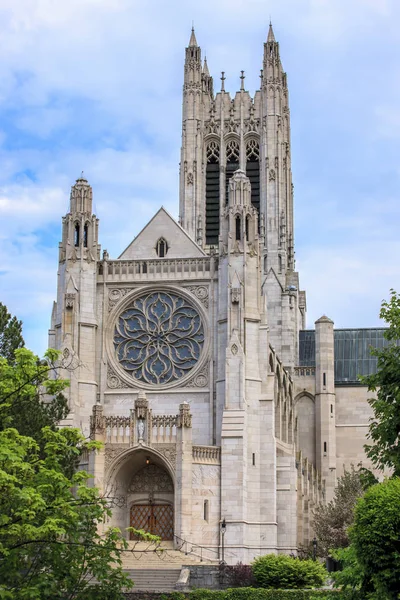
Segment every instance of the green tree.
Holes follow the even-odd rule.
[[[0,302],[0,357],[3,357],[13,363],[15,350],[24,346],[24,340],[22,336],[22,321],[20,321],[14,316],[13,318],[9,312],[8,313],[7,307]]]
[[[49,427],[55,430],[59,422],[67,416],[69,411],[68,404],[63,392],[68,385],[68,381],[58,378],[57,361],[60,353],[51,349],[46,352],[45,357],[42,361],[25,347],[15,351],[14,363],[10,363],[4,358],[0,358],[0,431],[10,427],[15,428],[22,435],[34,438],[43,452],[44,444],[42,431],[44,427]],[[65,468],[73,468],[75,463],[67,453],[65,459]]]
[[[377,469],[391,469],[394,476],[400,476],[400,347],[399,343],[400,337],[400,296],[392,289],[389,302],[385,301],[381,305],[380,317],[389,325],[384,335],[388,343],[387,347],[380,349],[372,349],[371,353],[377,357],[377,373],[360,378],[363,383],[368,386],[368,390],[376,393],[376,398],[370,398],[368,401],[373,410],[374,416],[370,425],[368,437],[372,443],[365,446],[365,452]]]
[[[346,470],[338,480],[333,499],[326,505],[320,504],[314,511],[314,524],[315,534],[318,541],[318,551],[321,556],[327,557],[332,549],[343,548],[349,545],[348,530],[354,519],[354,511],[357,500],[363,495],[363,488],[362,479],[359,471],[352,466],[350,470]]]
[[[22,436],[14,429],[6,429],[0,432],[0,598],[34,599],[38,598],[91,600],[95,598],[114,599],[122,598],[121,590],[130,583],[122,571],[120,553],[127,545],[117,528],[109,528],[102,534],[99,526],[111,515],[106,499],[100,497],[97,489],[87,485],[88,475],[82,471],[77,471],[71,476],[66,475],[63,468],[64,454],[78,453],[83,446],[88,452],[99,445],[94,442],[86,442],[77,429],[65,429],[54,431],[47,427],[43,429],[44,457],[40,458],[39,445],[32,438]]]
[[[369,575],[374,585],[377,597],[382,600],[386,599],[396,600],[400,591],[400,478],[393,478],[371,487],[358,502],[355,511],[355,520],[350,532],[350,537],[357,561],[364,573]]]

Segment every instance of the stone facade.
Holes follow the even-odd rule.
[[[80,426],[85,434],[103,442],[103,449],[88,459],[95,483],[109,498],[113,511],[112,524],[125,529],[129,526],[146,529],[210,559],[223,558],[230,563],[251,561],[255,556],[271,552],[292,553],[312,539],[312,507],[332,497],[336,479],[346,465],[364,460],[363,445],[370,414],[364,388],[335,386],[333,324],[326,316],[317,321],[315,333],[316,353],[314,366],[299,366],[299,332],[305,328],[306,302],[294,264],[293,199],[290,160],[290,125],[287,80],[281,64],[278,46],[271,27],[264,48],[261,88],[252,99],[243,84],[232,100],[224,88],[214,95],[213,82],[193,32],[186,53],[183,96],[183,130],[180,175],[180,224],[162,208],[116,260],[99,250],[99,221],[92,213],[92,187],[81,177],[72,188],[70,210],[63,220],[59,259],[57,300],[52,315],[49,345],[62,351],[69,388],[70,415],[63,426]]]

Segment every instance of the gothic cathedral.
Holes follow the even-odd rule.
[[[99,221],[92,212],[92,188],[82,176],[71,189],[70,210],[63,220],[59,252],[58,290],[51,321],[48,345],[61,350],[69,386],[70,416],[62,425],[80,427],[88,435],[104,442],[103,450],[87,460],[95,482],[112,501],[114,526],[143,528],[180,547],[183,541],[201,548],[210,559],[220,555],[221,525],[224,521],[225,561],[249,563],[257,555],[275,552],[294,553],[313,538],[311,512],[316,503],[331,499],[337,478],[349,464],[368,464],[362,451],[370,415],[365,391],[356,378],[376,368],[367,346],[382,338],[382,329],[334,330],[333,322],[324,315],[315,324],[315,329],[306,329],[306,298],[295,269],[293,201],[288,83],[271,25],[264,47],[260,89],[251,97],[241,77],[241,88],[232,99],[223,84],[217,94],[193,30],[186,51],[184,70],[182,140],[180,171],[180,215],[178,224],[162,207],[116,260],[99,248]]]

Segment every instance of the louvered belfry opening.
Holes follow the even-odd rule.
[[[206,187],[206,245],[217,245],[219,236],[220,216],[220,165],[219,161],[220,153],[219,144],[215,141],[211,141],[207,147]]]
[[[239,169],[239,159],[240,155],[239,142],[235,140],[229,140],[226,146],[226,204],[228,204],[229,196],[229,183],[230,179],[235,171]]]
[[[246,145],[246,176],[249,178],[251,186],[251,201],[253,205],[259,213],[260,207],[260,183],[259,142],[255,139],[250,139]]]

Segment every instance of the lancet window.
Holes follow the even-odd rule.
[[[74,233],[74,246],[77,247],[79,246],[80,242],[80,227],[79,223],[77,223],[75,224]]]
[[[251,202],[258,212],[260,208],[260,153],[258,140],[251,138],[246,145],[246,175],[249,179],[251,184]]]
[[[239,168],[239,159],[240,153],[239,144],[237,140],[229,140],[226,146],[226,203],[228,203],[229,195],[229,183],[230,179],[235,171]]]
[[[167,241],[163,238],[161,238],[157,241],[156,250],[158,257],[163,258],[165,257],[168,251],[168,246]]]
[[[220,171],[219,167],[220,159],[220,148],[218,142],[213,140],[208,143],[206,155],[207,159],[206,174],[206,244],[211,245],[218,244],[220,220]]]

